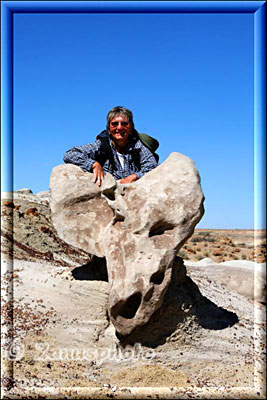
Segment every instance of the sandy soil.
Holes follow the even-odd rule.
[[[161,345],[154,347],[135,344],[124,347],[120,344],[107,317],[108,282],[97,280],[85,281],[74,280],[72,273],[73,267],[68,268],[44,262],[35,262],[14,260],[13,271],[8,270],[13,264],[6,258],[3,262],[3,307],[4,317],[3,332],[4,338],[3,373],[4,398],[148,398],[265,398],[265,362],[266,358],[265,337],[265,306],[255,302],[249,293],[241,294],[231,288],[226,280],[219,283],[216,274],[212,274],[207,264],[187,266],[188,274],[198,286],[203,296],[207,297],[216,308],[237,315],[236,323],[216,329],[211,326],[199,326],[192,317],[184,324],[176,329]],[[251,270],[245,262],[240,261],[239,266],[242,271],[242,279],[246,281]],[[11,292],[7,291],[9,282],[13,282],[14,309],[12,317],[10,300]],[[15,341],[12,346],[8,338],[11,320],[13,321],[13,330]],[[226,275],[229,267],[225,266]]]

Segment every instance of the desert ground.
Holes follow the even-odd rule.
[[[119,340],[107,314],[109,287],[108,279],[101,263],[97,266],[90,255],[67,245],[59,239],[50,219],[49,202],[44,198],[29,195],[3,199],[1,211],[2,265],[2,398],[17,399],[42,398],[55,399],[116,398],[120,399],[141,398],[146,399],[233,398],[266,399],[266,232],[249,230],[221,230],[197,229],[178,254],[184,261],[184,266],[192,294],[183,304],[184,310],[183,317],[178,316],[180,309],[176,300],[177,286],[170,286],[162,307],[149,325],[144,327],[140,340],[128,343]],[[202,305],[197,314],[194,307],[197,302]]]
[[[218,263],[229,260],[247,260],[254,261],[258,263],[262,263],[266,262],[266,230],[247,230],[231,229],[225,230],[221,229],[217,230],[207,229],[196,229],[193,235],[180,251],[180,256],[187,260],[198,261],[206,257],[210,258]]]

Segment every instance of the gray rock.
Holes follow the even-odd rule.
[[[57,166],[53,171],[50,179],[52,220],[60,238],[72,245],[100,257],[106,257],[110,285],[109,306],[110,318],[118,333],[124,336],[129,334],[136,328],[145,325],[154,313],[161,305],[171,280],[174,257],[187,239],[193,234],[194,228],[204,213],[203,203],[204,199],[200,184],[200,179],[193,161],[180,153],[172,153],[165,162],[132,184],[120,184],[108,173],[105,178],[104,185],[100,188],[92,182],[93,173],[84,172],[78,167],[70,164]]]
[[[48,190],[44,191],[43,191],[36,193],[37,198],[38,198],[44,201],[46,200],[49,201],[50,199],[50,191]]]
[[[20,189],[16,191],[14,191],[14,192],[26,194],[33,194],[32,190],[28,188],[23,188],[21,189]]]
[[[38,197],[34,194],[32,192],[30,189],[23,189],[16,191],[2,192],[1,195],[1,200],[4,201],[16,201],[14,202],[21,201],[35,203],[40,203],[40,205],[43,201],[42,199]]]

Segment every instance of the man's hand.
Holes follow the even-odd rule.
[[[97,183],[99,187],[100,187],[104,179],[104,172],[100,163],[96,161],[93,165],[92,167],[93,169],[93,173],[94,175],[92,181],[93,183]]]
[[[127,183],[131,183],[139,179],[138,178],[136,175],[137,174],[133,174],[131,175],[130,175],[127,177],[120,180],[119,182],[123,184]]]

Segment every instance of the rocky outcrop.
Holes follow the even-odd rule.
[[[136,328],[145,325],[161,305],[171,280],[174,258],[187,239],[193,234],[194,228],[204,213],[203,203],[204,197],[201,189],[199,175],[192,160],[180,153],[172,153],[165,162],[133,184],[120,184],[108,173],[101,188],[92,183],[92,174],[82,171],[79,167],[68,164],[54,168],[50,180],[52,220],[60,238],[73,246],[100,257],[106,257],[110,287],[109,304],[109,315],[118,333],[123,336],[129,335]]]
[[[67,244],[66,242],[60,239],[51,221],[49,201],[50,196],[49,191],[40,192],[35,195],[30,189],[23,189],[16,191],[2,193],[1,200],[1,253],[7,255],[12,259],[16,258],[22,260],[51,262],[59,266],[72,267],[87,263],[91,258],[90,254]]]

